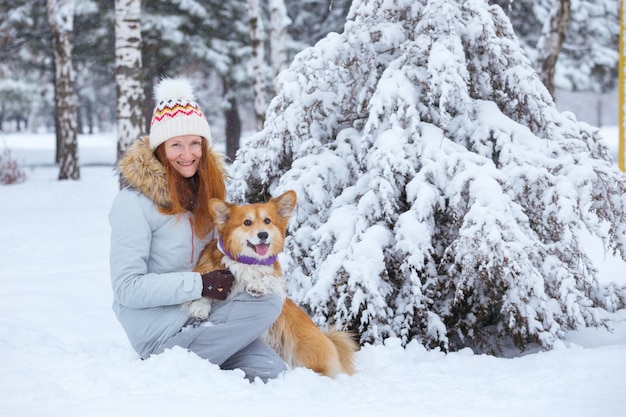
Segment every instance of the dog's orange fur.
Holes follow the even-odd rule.
[[[354,353],[359,349],[350,332],[335,330],[320,330],[306,313],[289,298],[286,298],[281,314],[267,333],[266,340],[290,366],[303,366],[327,376],[334,377],[341,373],[354,374]],[[288,222],[296,203],[296,195],[294,191],[287,192],[265,203],[237,206],[213,198],[209,203],[211,217],[223,242],[223,249],[234,257],[241,255],[262,259],[277,255],[282,250]],[[283,288],[283,278],[281,268],[276,260],[271,266],[245,265],[232,260],[221,252],[215,240],[204,248],[194,271],[203,273],[218,269],[229,268],[238,281],[248,281],[244,286],[235,284],[231,294],[245,290],[254,295],[262,295],[266,289],[271,293],[273,287]],[[270,241],[269,248],[263,255],[259,255],[253,245],[261,231],[268,233]],[[252,282],[267,278],[269,270],[271,276],[271,285],[260,288]]]

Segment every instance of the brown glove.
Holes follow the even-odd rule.
[[[216,270],[201,275],[203,283],[202,296],[218,300],[225,300],[230,292],[235,279],[231,272],[228,270]]]

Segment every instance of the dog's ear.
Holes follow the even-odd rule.
[[[279,216],[287,220],[291,215],[296,205],[297,197],[295,191],[290,190],[277,197],[270,200],[274,204],[276,205]]]
[[[210,214],[215,225],[220,225],[226,223],[230,218],[230,214],[232,205],[223,201],[219,199],[214,198],[209,200],[209,208]]]

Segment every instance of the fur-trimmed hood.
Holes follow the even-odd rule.
[[[157,158],[150,146],[149,136],[144,136],[135,141],[128,149],[124,155],[117,163],[117,169],[120,174],[122,186],[135,189],[143,194],[152,201],[159,207],[166,208],[171,206],[171,196],[167,185],[166,172],[162,163]],[[209,146],[209,153],[208,157],[213,159],[224,180],[226,178],[223,161],[219,154]]]

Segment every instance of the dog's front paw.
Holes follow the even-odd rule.
[[[283,282],[280,278],[273,275],[267,275],[256,279],[251,282],[248,282],[246,286],[246,292],[251,295],[256,297],[261,296],[268,294],[280,294],[285,291],[282,290]]]
[[[257,297],[264,295],[267,293],[267,289],[265,285],[264,286],[262,282],[253,282],[255,283],[250,283],[246,288],[246,292],[251,295]]]
[[[211,310],[211,301],[206,298],[202,298],[198,300],[196,300],[186,304],[186,309],[189,315],[202,320],[206,320]]]

